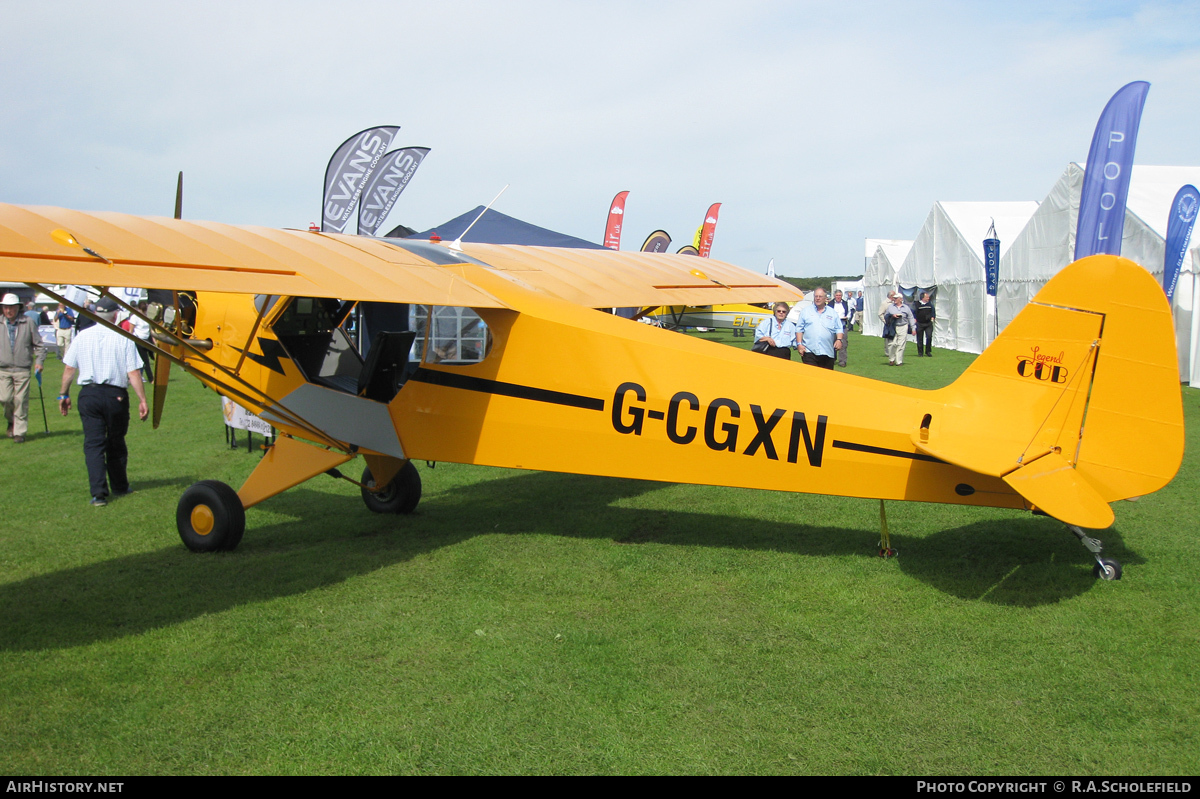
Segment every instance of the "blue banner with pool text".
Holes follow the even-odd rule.
[[[1127,196],[1141,114],[1150,84],[1142,80],[1125,85],[1112,97],[1102,113],[1096,126],[1086,166],[1080,201],[1074,256],[1074,260],[1100,253],[1120,255]]]

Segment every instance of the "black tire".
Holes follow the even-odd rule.
[[[1093,568],[1093,574],[1096,578],[1108,581],[1121,580],[1123,572],[1121,564],[1115,560],[1107,559],[1102,559]]]
[[[177,527],[183,544],[193,552],[229,551],[235,549],[242,539],[245,528],[245,511],[237,494],[230,486],[218,481],[202,481],[192,485],[183,493],[177,507]]]
[[[412,513],[420,502],[422,487],[419,473],[412,461],[407,461],[388,486],[374,493],[367,488],[361,490],[363,501],[372,512],[406,514]],[[370,468],[365,468],[361,482],[366,486],[374,486],[374,480]]]

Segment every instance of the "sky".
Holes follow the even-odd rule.
[[[675,239],[671,250],[690,242],[710,203],[723,203],[711,256],[762,272],[772,257],[780,275],[858,274],[862,269],[865,238],[914,239],[935,201],[1041,201],[1070,161],[1084,162],[1097,118],[1110,96],[1130,80],[1150,81],[1135,160],[1140,164],[1200,165],[1200,3],[1008,2],[503,2],[72,2],[0,0],[0,202],[170,216],[177,172],[185,172],[185,218],[302,229],[319,220],[324,169],[336,147],[354,132],[376,125],[402,126],[394,145],[433,148],[384,225],[427,229],[488,201],[509,183],[495,210],[598,243],[613,194],[628,189],[622,249],[635,251],[650,232],[661,227]]]

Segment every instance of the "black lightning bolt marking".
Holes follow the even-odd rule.
[[[281,375],[286,375],[281,363],[281,359],[289,359],[286,351],[277,340],[258,337],[257,342],[263,354],[257,354],[248,350],[244,351],[246,356],[255,362]],[[239,353],[243,351],[235,347]]]

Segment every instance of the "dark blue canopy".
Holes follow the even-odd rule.
[[[566,248],[603,249],[601,245],[537,226],[489,209],[463,239],[467,242],[560,247]],[[434,231],[445,241],[455,240],[483,212],[484,206],[477,206],[475,209],[428,230],[413,234],[407,238],[428,240]]]

